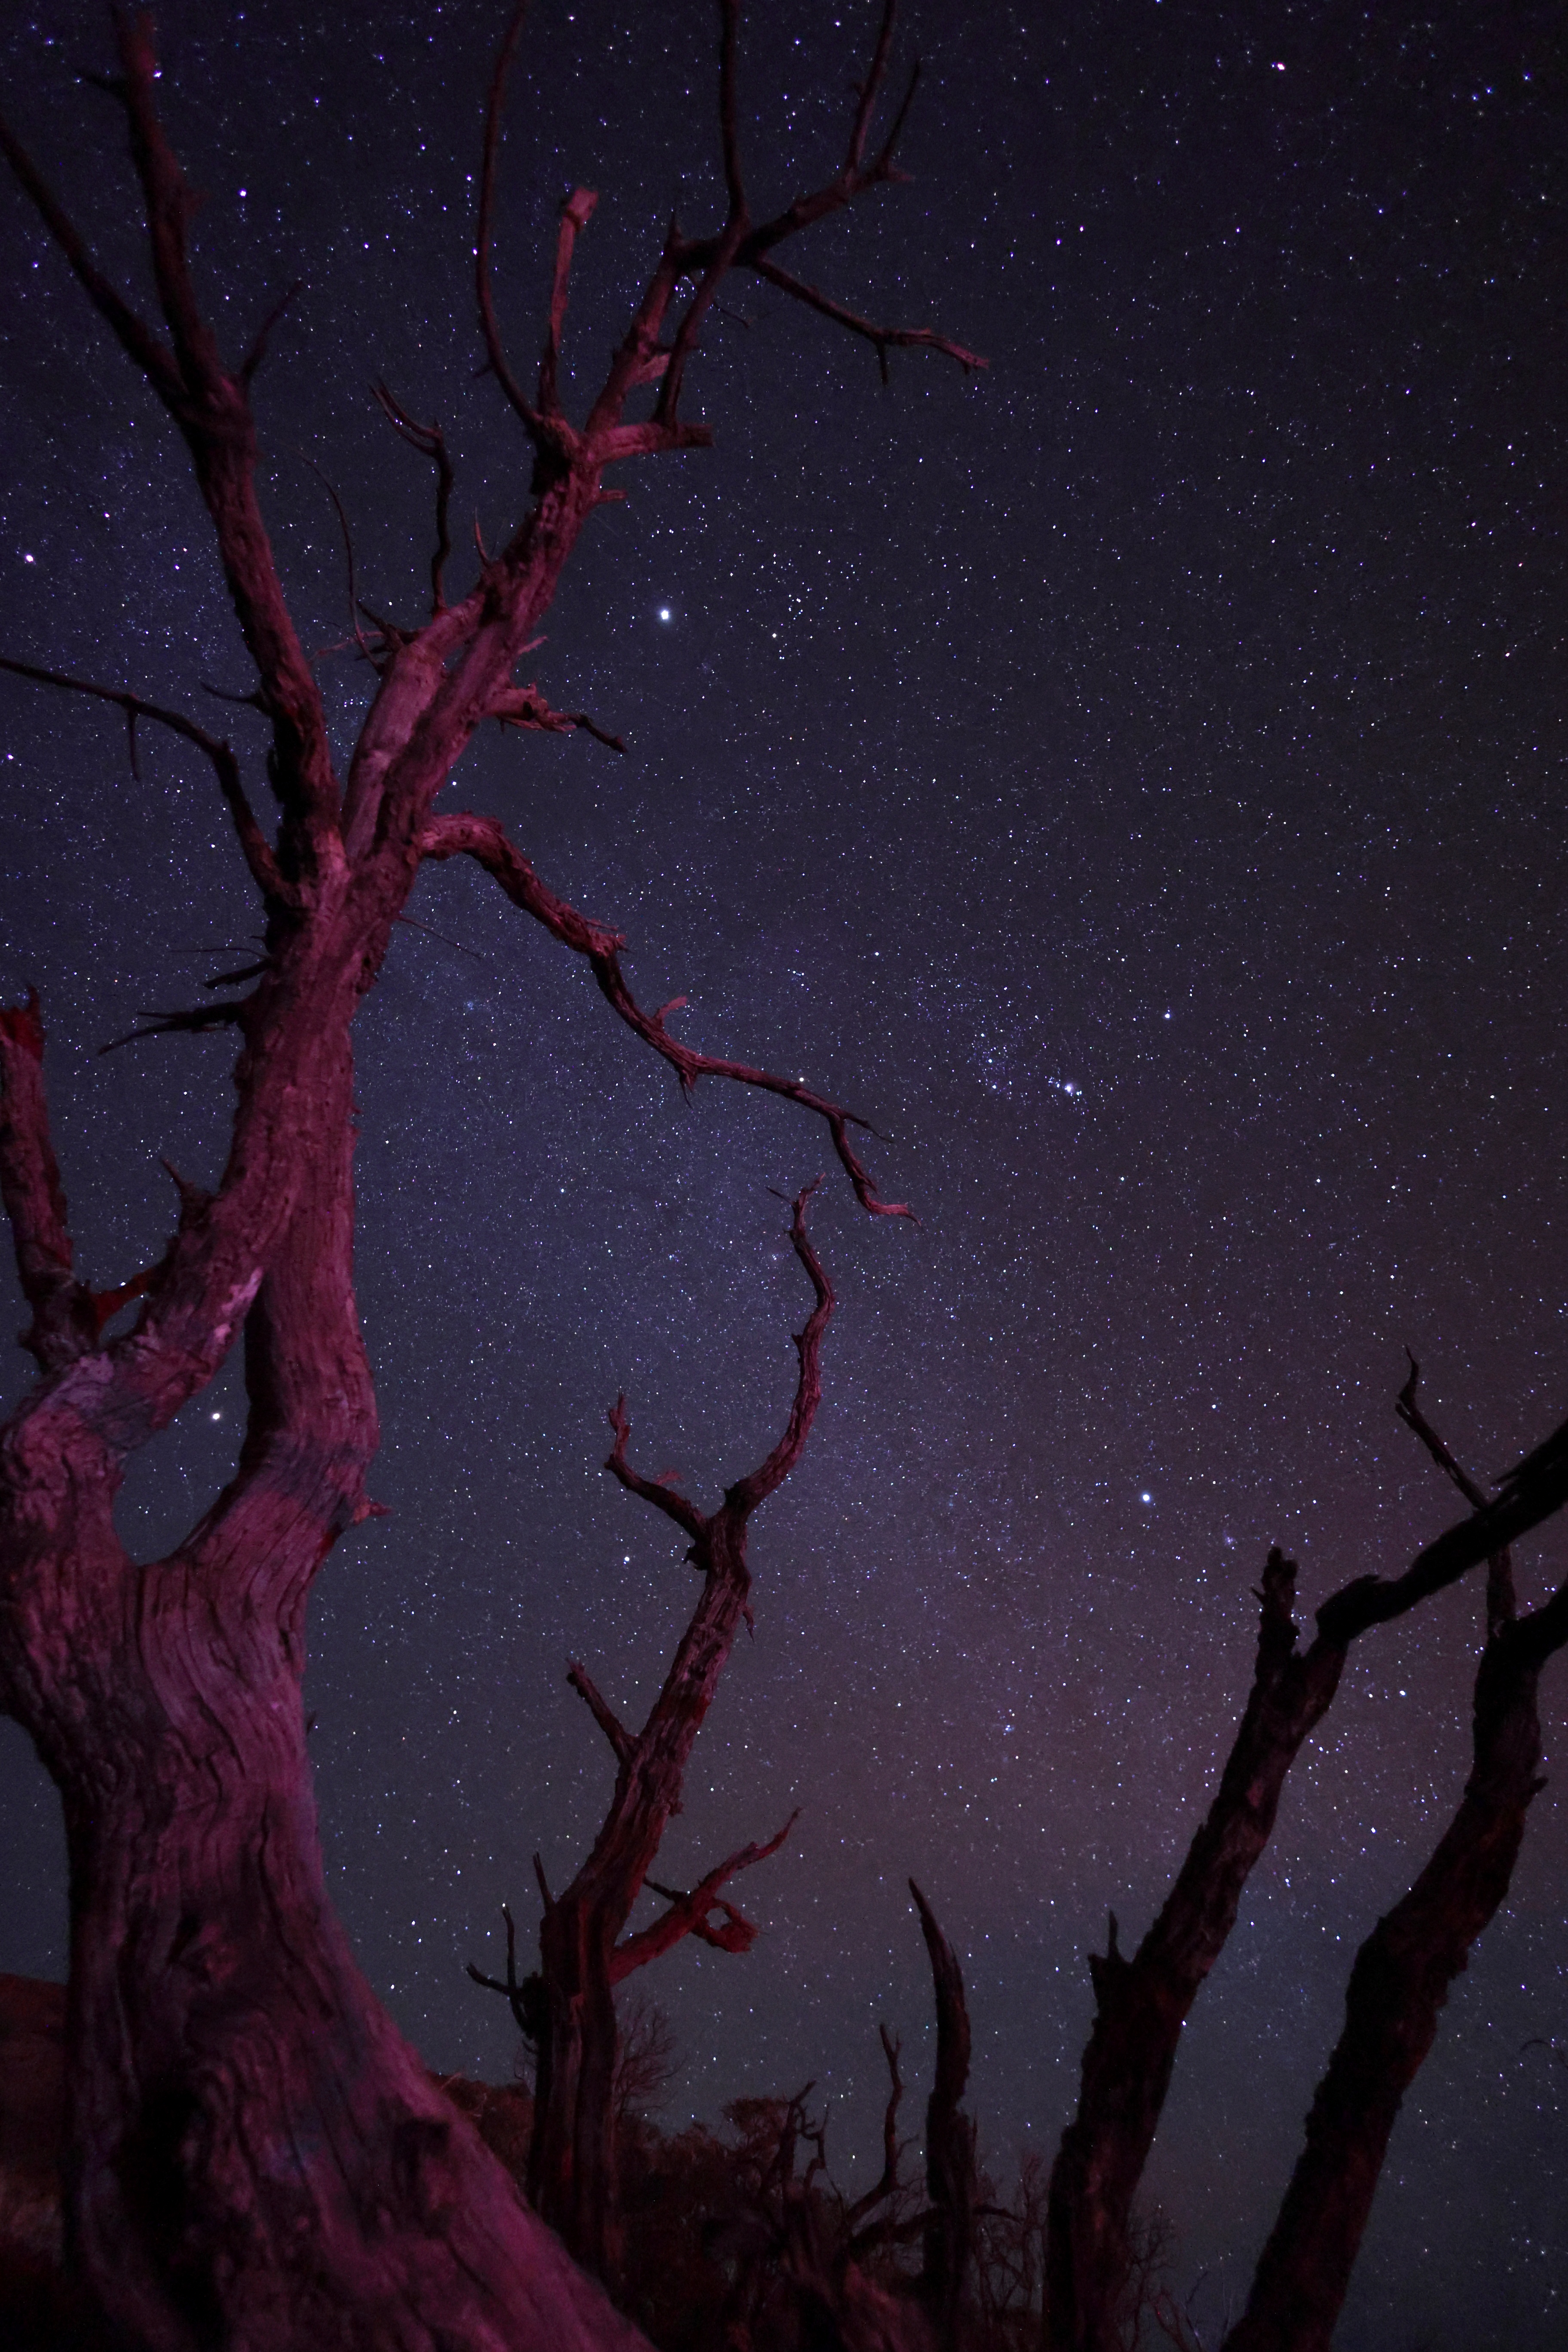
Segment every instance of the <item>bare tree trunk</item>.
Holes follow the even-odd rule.
[[[614,1986],[689,1935],[732,1954],[749,1949],[756,1929],[721,1893],[730,1879],[778,1850],[795,1816],[771,1841],[730,1854],[687,1893],[648,1878],[668,1821],[681,1807],[687,1763],[742,1623],[750,1617],[747,1538],[751,1516],[781,1485],[802,1454],[820,1401],[820,1349],[836,1298],[804,1223],[814,1184],[792,1206],[790,1241],[814,1287],[815,1308],[795,1339],[799,1377],[784,1432],[760,1468],[729,1487],[719,1510],[705,1516],[668,1480],[647,1480],[628,1464],[624,1399],[609,1415],[616,1442],[605,1466],[628,1491],[651,1504],[691,1538],[687,1560],[702,1574],[698,1600],[659,1694],[639,1732],[628,1733],[578,1662],[568,1676],[616,1752],[618,1769],[609,1808],[588,1859],[559,1898],[551,1895],[539,1858],[534,1862],[543,1900],[538,1975],[518,1983],[512,1923],[507,1912],[508,1974],[504,1983],[468,1966],[473,1980],[507,1995],[537,2059],[535,2120],[529,2165],[529,2195],[581,2263],[607,2282],[618,2275],[622,2251],[615,2088],[618,2042]],[[621,1939],[645,1885],[665,1898],[668,1908],[647,1927]]]
[[[842,165],[824,186],[762,223],[747,210],[735,94],[738,0],[721,0],[720,121],[728,208],[722,230],[699,238],[671,228],[586,418],[568,419],[557,382],[572,258],[595,199],[577,189],[563,207],[544,351],[531,400],[508,364],[489,289],[500,97],[523,13],[516,10],[491,86],[474,257],[488,366],[532,447],[528,510],[455,604],[446,597],[452,468],[440,434],[382,399],[393,427],[437,468],[429,616],[402,625],[350,601],[374,689],[346,775],[337,773],[321,692],[289,613],[260,509],[250,387],[272,323],[231,366],[197,300],[187,243],[195,202],[162,125],[151,20],[113,11],[119,71],[102,85],[123,110],[156,285],[156,325],[131,307],[5,123],[0,151],[98,314],[161,404],[189,455],[255,678],[276,826],[258,821],[230,744],[134,692],[0,657],[0,668],[117,709],[130,724],[156,723],[209,761],[264,916],[265,951],[247,970],[216,976],[199,1006],[148,1017],[137,1039],[234,1025],[241,1039],[228,1162],[211,1199],[182,1184],[180,1220],[159,1265],[103,1293],[78,1278],[47,1119],[37,1002],[0,1014],[0,1175],[41,1377],[0,1433],[0,1705],[27,1729],[63,1796],[70,1861],[68,2237],[90,2285],[132,2339],[154,2352],[297,2352],[302,2345],[404,2352],[561,2352],[637,2342],[433,2085],[360,1978],[325,1902],[300,1704],[304,1613],[314,1572],[342,1532],[374,1509],[363,1486],[377,1425],[352,1289],[352,1023],[424,862],[468,856],[590,969],[609,1005],[690,1087],[710,1075],[780,1095],[822,1118],[862,1206],[891,1216],[849,1141],[850,1113],[798,1081],[688,1049],[631,995],[615,933],[555,896],[495,821],[433,803],[483,724],[616,739],[513,677],[619,462],[709,445],[711,430],[679,414],[685,365],[721,280],[742,268],[872,344],[977,360],[932,331],[881,328],[781,268],[786,240],[898,175],[892,135],[868,151],[893,28],[889,6]],[[111,1524],[123,1463],[212,1380],[243,1329],[250,1412],[237,1475],[186,1542],[163,1562],[132,1564]],[[699,1888],[658,1932],[721,1935]],[[587,1969],[584,2014],[602,2031],[601,1987]],[[597,2044],[578,2096],[599,2099]],[[114,1317],[139,1298],[135,1328],[111,1338]],[[626,421],[637,388],[650,389],[650,414]]]
[[[963,1979],[956,1958],[921,1889],[911,1878],[910,1887],[918,1910],[931,1967],[938,2030],[936,2063],[926,2118],[926,2182],[931,2209],[924,2228],[919,2293],[942,2352],[954,2352],[959,2343],[973,2253],[975,2181],[975,2128],[961,2107],[971,2060],[971,2034]]]

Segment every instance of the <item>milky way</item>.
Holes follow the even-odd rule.
[[[756,1611],[700,1745],[661,1874],[672,1880],[805,1809],[787,1848],[740,1890],[763,1931],[749,1957],[684,1948],[648,1979],[686,2056],[672,2116],[816,2079],[839,2168],[870,2177],[881,2070],[876,2027],[897,2026],[915,2069],[929,2047],[929,1985],[904,1881],[913,1872],[963,1958],[976,2030],[972,2103],[1004,2177],[1022,2146],[1049,2150],[1074,2095],[1091,1994],[1082,1956],[1112,1908],[1136,1935],[1190,1833],[1250,1674],[1252,1586],[1275,1539],[1300,1559],[1305,1608],[1364,1570],[1392,1574],[1451,1515],[1426,1459],[1394,1421],[1407,1343],[1423,1359],[1428,1409],[1476,1475],[1494,1475],[1563,1418],[1568,1384],[1563,1174],[1565,88],[1559,10],[1104,4],[915,11],[901,38],[926,67],[904,158],[913,185],[886,192],[799,250],[814,282],[894,322],[939,324],[991,366],[895,353],[889,390],[873,356],[768,289],[736,287],[695,362],[687,405],[713,424],[712,450],[625,469],[628,500],[595,518],[529,670],[627,757],[580,736],[485,740],[447,794],[503,815],[542,874],[585,911],[616,924],[644,1003],[686,997],[681,1034],[839,1093],[871,1121],[880,1185],[920,1227],[869,1222],[835,1172],[814,1228],[841,1293],[805,1460],[752,1530]],[[325,1567],[313,1616],[308,1702],[331,1883],[363,1963],[432,2063],[503,2076],[513,2062],[505,2005],[470,1988],[463,1962],[497,1958],[500,1905],[570,1873],[608,1791],[609,1759],[563,1678],[579,1655],[624,1715],[654,1688],[689,1593],[670,1530],[604,1477],[605,1408],[624,1390],[640,1463],[709,1499],[773,1444],[805,1302],[775,1191],[826,1164],[808,1118],[711,1084],[687,1105],[589,980],[476,873],[431,872],[360,1024],[360,1289],[385,1422],[374,1487],[392,1516],[356,1531]],[[164,7],[163,103],[193,178],[205,284],[229,351],[294,278],[303,286],[257,385],[278,551],[345,750],[367,674],[354,659],[330,475],[352,520],[362,593],[414,617],[432,540],[430,483],[367,393],[383,375],[415,415],[445,421],[457,461],[460,540],[503,538],[526,501],[529,454],[494,384],[476,377],[469,250],[485,81],[499,19],[477,0],[311,11]],[[0,682],[0,986],[37,982],[50,1031],[48,1078],[86,1270],[100,1285],[157,1255],[172,1210],[165,1156],[209,1181],[221,1163],[232,1039],[181,1037],[96,1055],[142,1008],[185,1002],[258,923],[205,768],[147,741],[140,781],[110,719]],[[1148,2183],[1181,2232],[1180,2273],[1243,2290],[1335,2030],[1350,1957],[1421,1864],[1462,1786],[1479,1595],[1468,1586],[1370,1636],[1289,1787],[1273,1842],[1197,2005]],[[201,512],[173,431],[14,194],[0,202],[1,649],[180,704],[249,682]],[[1509,1908],[1486,1933],[1396,2132],[1341,2340],[1348,2351],[1542,2352],[1561,2342],[1568,2078],[1531,2037],[1568,2036],[1564,1821],[1552,1782],[1537,1802]],[[712,25],[697,1],[541,8],[518,69],[502,163],[496,286],[507,334],[536,348],[555,206],[583,183],[602,192],[578,255],[567,397],[581,404],[676,205],[695,228],[716,217]],[[42,4],[3,44],[9,110],[108,263],[145,292],[114,110],[73,68],[102,65],[96,5]],[[871,28],[861,8],[758,11],[743,79],[754,206],[773,205],[836,163]],[[1,1743],[8,1881],[0,1968],[64,1973],[58,1810],[13,1727]],[[233,1463],[241,1402],[237,1366],[131,1468],[121,1525],[144,1557],[182,1532]],[[1552,1529],[1521,1558],[1531,1594],[1563,1572]],[[260,729],[224,714],[258,778]],[[1568,1676],[1545,1690],[1549,1759]]]

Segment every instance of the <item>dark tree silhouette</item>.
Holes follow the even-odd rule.
[[[1303,2352],[1323,2345],[1342,2303],[1398,2103],[1432,2042],[1437,2011],[1473,1940],[1504,1897],[1522,1832],[1539,1743],[1533,1696],[1541,1664],[1568,1635],[1568,1599],[1563,1594],[1515,1624],[1508,1544],[1554,1514],[1563,1502],[1568,1430],[1560,1431],[1507,1477],[1490,1500],[1467,1478],[1417,1409],[1415,1363],[1396,1409],[1472,1505],[1470,1515],[1426,1546],[1401,1578],[1355,1578],[1318,1609],[1316,1638],[1302,1654],[1292,1612],[1297,1569],[1276,1549],[1265,1565],[1255,1680],[1215,1798],[1163,1906],[1131,1959],[1121,1954],[1112,1914],[1107,1953],[1089,1956],[1097,2011],[1082,2063],[1079,2105],[1054,2164],[1048,2198],[1047,2331],[1051,2352],[1122,2352],[1133,2240],[1133,2205],[1163,2107],[1184,2021],[1234,1927],[1245,1882],[1272,1832],[1284,1780],[1301,1746],[1334,1698],[1351,1642],[1373,1626],[1392,1622],[1488,1560],[1488,1638],[1477,1680],[1475,1769],[1460,1813],[1416,1888],[1374,1935],[1356,1964],[1345,2036],[1314,2111],[1308,2146],[1254,2292],[1265,2299],[1230,2338],[1226,2352]],[[1316,2271],[1326,2284],[1304,2314],[1331,2305],[1318,2333],[1304,2332],[1292,2298]]]
[[[729,1487],[718,1510],[705,1516],[668,1480],[645,1478],[626,1460],[629,1426],[622,1397],[609,1415],[616,1441],[605,1467],[629,1491],[668,1516],[690,1539],[687,1559],[703,1578],[700,1591],[661,1689],[639,1731],[627,1731],[578,1662],[567,1678],[587,1705],[616,1753],[617,1770],[612,1800],[589,1856],[560,1895],[552,1895],[539,1857],[534,1860],[543,1902],[538,1972],[518,1981],[512,1919],[507,1912],[508,1976],[503,1983],[469,1966],[474,1981],[506,1994],[536,2060],[534,2128],[529,2165],[529,2194],[579,2261],[608,2282],[617,2277],[621,2250],[619,2168],[616,2148],[616,1985],[689,1936],[732,1954],[749,1950],[757,1930],[721,1892],[732,1877],[779,1850],[796,1815],[764,1844],[749,1844],[721,1860],[685,1893],[648,1878],[668,1821],[681,1809],[686,1765],[742,1624],[750,1618],[747,1536],[751,1517],[786,1478],[803,1452],[820,1401],[819,1350],[836,1300],[804,1221],[812,1186],[794,1201],[789,1238],[816,1293],[814,1309],[797,1339],[798,1381],[784,1432],[760,1467]],[[646,1885],[668,1905],[658,1918],[623,1939],[623,1931]]]
[[[406,625],[360,608],[355,624],[375,688],[345,773],[334,765],[321,696],[285,600],[258,502],[251,390],[272,320],[237,364],[226,361],[197,292],[186,238],[195,202],[162,123],[151,22],[117,12],[118,69],[103,84],[122,110],[153,266],[158,322],[131,307],[9,128],[0,137],[12,170],[96,310],[184,441],[251,660],[276,824],[255,814],[236,753],[197,723],[132,692],[11,661],[16,674],[107,702],[182,738],[210,761],[265,918],[264,952],[195,1008],[149,1016],[137,1037],[233,1024],[238,1044],[228,1160],[212,1195],[181,1183],[178,1221],[158,1265],[101,1293],[78,1276],[48,1125],[37,999],[0,1022],[0,1170],[40,1377],[0,1433],[0,1704],[26,1727],[62,1795],[70,1869],[68,2224],[75,2262],[131,2338],[165,2352],[224,2342],[249,2347],[567,2347],[632,2340],[422,2069],[364,1982],[324,1895],[300,1706],[303,1619],[315,1571],[341,1533],[374,1510],[364,1487],[378,1423],[352,1285],[353,1024],[425,861],[466,855],[590,968],[614,1011],[690,1086],[710,1074],[789,1097],[823,1119],[862,1205],[891,1215],[851,1144],[849,1113],[800,1083],[688,1049],[629,992],[616,935],[553,895],[497,822],[432,813],[435,797],[487,719],[541,732],[587,727],[514,677],[615,464],[711,441],[680,409],[688,361],[724,278],[744,269],[871,343],[881,363],[900,345],[973,357],[928,329],[888,329],[794,277],[776,257],[788,239],[898,175],[893,152],[908,100],[879,146],[870,135],[893,40],[889,4],[839,169],[771,219],[752,219],[738,147],[737,0],[721,0],[719,79],[726,219],[711,236],[671,227],[586,419],[569,420],[557,384],[573,249],[595,200],[580,189],[563,204],[544,348],[531,396],[502,349],[489,285],[501,93],[523,17],[512,16],[489,97],[476,247],[479,326],[490,372],[532,447],[531,501],[510,537],[448,601],[450,468],[440,433],[383,400],[393,426],[437,468],[430,616]],[[249,1415],[236,1477],[165,1559],[133,1564],[112,1525],[122,1465],[210,1381],[242,1336]],[[129,1331],[108,1328],[131,1299],[141,1308]]]
[[[1365,2229],[1398,2107],[1435,2041],[1439,2013],[1472,1946],[1506,1897],[1533,1798],[1542,1787],[1537,1688],[1543,1664],[1568,1641],[1568,1582],[1537,1611],[1519,1615],[1510,1552],[1505,1544],[1488,1560],[1487,1631],[1473,1687],[1471,1771],[1457,1811],[1412,1888],[1376,1926],[1359,1950],[1347,1988],[1345,2024],[1307,2119],[1304,2147],[1256,2273],[1246,2314],[1226,2339],[1226,2352],[1327,2352]],[[1486,1499],[1426,1421],[1415,1402],[1420,1371],[1413,1360],[1400,1413],[1471,1504],[1485,1510]]]

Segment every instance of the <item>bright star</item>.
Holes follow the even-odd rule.
[[[663,606],[658,609],[658,616],[662,623],[669,623],[673,617],[671,608]]]

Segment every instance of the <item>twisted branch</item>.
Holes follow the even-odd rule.
[[[742,1064],[708,1055],[683,1045],[667,1031],[662,1013],[647,1013],[636,1002],[619,965],[624,936],[583,915],[550,890],[495,819],[458,813],[432,819],[423,829],[416,843],[420,857],[436,863],[458,855],[468,855],[490,874],[512,902],[543,924],[558,940],[586,958],[602,993],[621,1019],[672,1067],[689,1094],[701,1076],[720,1076],[793,1100],[826,1121],[838,1159],[862,1207],[872,1214],[916,1219],[907,1203],[883,1202],[874,1181],[847,1139],[849,1126],[874,1133],[868,1121],[797,1082]]]

